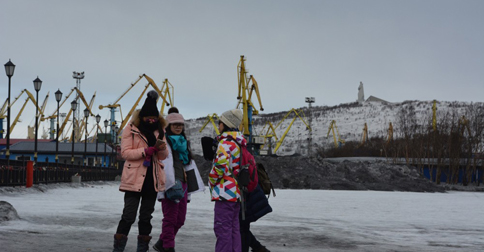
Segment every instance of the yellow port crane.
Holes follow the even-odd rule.
[[[130,118],[149,86],[153,88],[163,100],[161,108],[160,113],[164,114],[165,103],[168,106],[174,106],[173,98],[174,98],[173,89],[174,91],[173,85],[166,78],[161,90],[154,81],[154,80],[145,74],[141,74],[135,82],[131,83],[130,87],[126,91],[122,93],[120,97],[112,103],[107,105],[100,105],[99,108],[101,110],[104,108],[109,108],[111,111],[111,115],[110,122],[111,132],[114,132],[115,124],[115,109],[119,107],[120,111],[121,120],[121,124],[118,129],[117,134],[119,135],[125,126],[129,121]],[[121,105],[119,102],[137,83],[144,77],[148,82],[140,95],[128,113],[126,117],[123,117],[121,109]],[[165,98],[168,96],[169,101]]]
[[[40,127],[40,120],[44,113],[47,103],[49,96],[49,92],[48,92],[40,109],[35,117],[34,121],[34,125],[36,121],[39,125]],[[28,126],[27,135],[27,139],[34,139],[35,137],[35,131],[34,133],[35,127],[32,127]]]
[[[293,108],[293,109],[290,110],[286,115],[279,123],[275,128],[277,129],[282,123],[290,114],[294,113],[294,117],[285,131],[281,138],[276,142],[276,146],[274,150],[274,154],[275,154],[282,144],[285,138],[291,127],[297,118],[299,118],[306,126],[308,130],[311,130],[311,128],[305,120],[299,115],[301,114],[305,115],[304,114],[301,109],[299,112]]]
[[[338,129],[336,125],[336,121],[334,120],[332,120],[329,126],[328,130],[327,137],[329,137],[329,135],[332,131],[334,142],[335,149],[336,148],[340,147],[346,142],[342,139],[341,138]],[[336,130],[336,134],[335,132]]]
[[[389,122],[388,134],[386,143],[384,144],[388,145],[392,140],[393,142],[393,126],[391,122]]]
[[[361,140],[360,147],[364,145],[368,140],[368,130],[367,123],[364,123],[364,127],[363,129],[362,136]]]
[[[24,93],[26,93],[28,97],[26,99],[20,110],[17,114],[16,118],[13,121],[10,127],[10,132],[14,132],[13,131],[18,121],[20,121],[20,117],[26,106],[29,100],[36,106],[40,114],[42,115],[45,108],[46,101],[48,100],[49,94],[49,92],[47,95],[44,101],[43,106],[39,107],[33,95],[26,89],[25,89],[21,91],[21,92],[14,100],[11,104],[10,107],[12,107],[15,103],[21,96]]]
[[[258,85],[256,80],[251,74],[249,78],[247,78],[247,71],[245,67],[245,60],[244,55],[240,55],[240,60],[238,64],[238,97],[237,95],[238,102],[236,107],[239,108],[240,105],[242,105],[243,113],[243,129],[242,133],[247,136],[250,144],[252,140],[252,115],[256,115],[259,114],[258,110],[254,107],[252,100],[252,95],[254,90],[256,93],[260,107],[260,111],[264,111],[261,101]]]
[[[459,127],[460,135],[463,136],[465,131],[467,130],[468,136],[470,137],[472,136],[471,131],[469,125],[469,120],[463,115],[459,120]]]
[[[65,96],[64,100],[60,106],[61,107],[69,98],[75,91],[76,93],[76,97],[75,99],[76,101],[78,96],[80,99],[89,111],[90,116],[94,116],[94,115],[91,110],[95,99],[96,94],[95,92],[88,104],[82,92],[76,87],[75,87],[71,89],[71,91]],[[66,119],[62,124],[59,129],[59,132],[57,132],[58,136],[60,137],[66,126],[73,111],[70,107],[68,114],[67,112]],[[81,132],[85,132],[79,127],[75,127],[76,130],[75,135],[76,135],[76,139],[72,139],[72,135],[69,136],[62,140],[70,139],[70,142],[74,141],[77,142],[81,139]],[[55,113],[51,115],[51,116],[43,118],[40,120],[50,119],[51,121],[58,116]],[[74,122],[73,120],[72,124],[75,125],[81,126],[79,122]],[[83,121],[82,125],[83,128],[84,123]]]
[[[217,123],[216,123],[214,119],[219,120],[218,114],[214,113],[211,115],[207,115],[207,119],[199,131],[201,133],[206,126],[207,126],[209,122],[211,122],[217,135],[221,134],[220,133],[218,129]]]
[[[262,127],[262,131],[263,133],[265,129],[267,126],[267,130],[265,134],[264,136],[263,134],[264,139],[274,137],[275,137],[277,142],[278,138],[276,133],[276,129],[271,122],[267,121],[263,128]],[[265,143],[265,140],[264,141]]]

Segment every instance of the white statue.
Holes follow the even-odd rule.
[[[364,101],[364,91],[363,84],[361,81],[360,84],[358,88],[358,100],[357,100],[359,104],[360,104],[364,103],[365,99]]]

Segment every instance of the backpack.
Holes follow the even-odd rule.
[[[273,193],[274,198],[276,196],[272,183],[267,172],[264,167],[261,163],[257,163],[257,170],[258,178],[259,182],[258,182],[260,186],[264,192],[264,194],[268,195],[268,197],[270,197],[271,189]]]
[[[201,138],[201,142],[203,154],[204,159],[208,161],[212,161],[216,153],[217,145],[217,144],[216,140],[210,137],[206,136]]]
[[[234,142],[239,146],[240,150],[240,168],[239,173],[237,177],[238,184],[249,192],[252,192],[257,186],[258,182],[257,165],[254,156],[248,151],[247,147],[239,144],[233,137],[229,135],[228,139]]]

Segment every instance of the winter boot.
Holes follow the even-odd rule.
[[[126,246],[127,242],[127,236],[123,234],[115,234],[114,237],[114,247],[113,252],[123,252]]]
[[[153,247],[154,250],[160,252],[164,251],[163,248],[163,242],[160,238]]]
[[[251,250],[254,252],[271,252],[264,246],[262,246],[256,249]]]
[[[137,248],[137,252],[147,252],[149,249],[149,243],[152,237],[147,235],[138,235],[138,241]]]

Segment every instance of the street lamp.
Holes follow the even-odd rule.
[[[8,98],[7,117],[7,131],[6,138],[7,136],[6,148],[6,152],[7,166],[9,166],[9,159],[10,153],[9,148],[10,150],[10,103],[11,83],[11,78],[14,74],[15,66],[9,59],[9,62],[8,62],[4,65],[5,69],[7,75],[9,80],[8,87]]]
[[[106,119],[104,122],[105,129],[104,144],[104,161],[103,163],[105,167],[106,165],[106,153],[107,137],[107,126],[109,125],[109,121]]]
[[[114,126],[114,137],[115,135],[114,142],[114,148],[116,149],[114,153],[113,159],[114,163],[114,167],[115,165],[117,169],[118,164],[117,163],[118,157],[117,159],[118,155],[118,132],[119,128],[117,124],[115,128]]]
[[[56,154],[55,158],[56,166],[58,165],[58,149],[59,131],[59,107],[60,109],[59,102],[61,101],[63,93],[58,89],[59,90],[55,92],[55,98],[57,102],[57,117],[56,134]]]
[[[34,161],[37,162],[37,151],[38,133],[38,116],[39,118],[38,111],[38,93],[40,90],[42,85],[42,81],[37,77],[33,82],[35,91],[36,91],[36,108],[35,127],[35,139]]]
[[[98,133],[99,123],[101,119],[101,117],[98,113],[95,118],[96,118],[96,144],[95,155],[95,159],[94,166],[97,166],[98,156]]]
[[[85,165],[86,167],[88,163],[87,158],[87,137],[88,133],[87,128],[87,122],[90,112],[88,108],[87,107],[84,111],[85,123],[85,138],[84,155],[84,159]]]
[[[76,100],[73,100],[71,103],[71,108],[73,112],[72,131],[72,140],[71,138],[72,143],[72,147],[71,162],[72,166],[74,163],[74,152],[75,134],[75,111],[77,107],[77,103]]]

